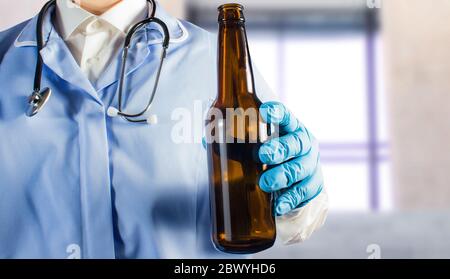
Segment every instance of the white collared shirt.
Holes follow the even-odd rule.
[[[148,13],[148,5],[146,0],[123,0],[101,15],[97,16],[85,10],[70,0],[57,0],[57,4],[55,20],[56,27],[60,35],[66,43],[76,61],[91,83],[95,83],[105,69],[116,56],[118,51],[122,49],[126,34],[130,27],[136,23],[144,19]]]

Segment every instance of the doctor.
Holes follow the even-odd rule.
[[[217,94],[216,69],[216,37],[185,21],[178,20],[166,13],[160,5],[153,7],[145,0],[86,0],[80,1],[58,0],[56,6],[52,6],[42,22],[43,47],[40,53],[43,64],[41,85],[53,89],[45,108],[33,117],[26,117],[27,104],[32,88],[37,58],[37,16],[0,34],[0,227],[0,258],[180,258],[225,257],[229,256],[215,250],[210,239],[210,224],[206,152],[200,141],[173,141],[173,127],[178,123],[172,113],[181,107],[191,111],[199,101],[206,111]],[[273,122],[282,126],[286,132],[282,137],[262,146],[259,153],[261,161],[275,167],[261,176],[260,185],[264,191],[280,193],[274,204],[277,215],[278,236],[285,244],[304,241],[324,222],[328,207],[320,166],[317,141],[283,105],[275,101],[262,78],[256,73],[257,91]],[[143,116],[157,115],[159,120],[151,125],[131,123],[120,117],[112,118],[107,113],[109,106],[117,107],[117,92],[121,61],[121,52],[126,34],[132,25],[146,18],[152,11],[167,25],[170,36],[169,47],[156,94],[149,112]],[[148,101],[156,77],[162,45],[162,30],[157,25],[151,24],[136,33],[130,47],[125,74],[124,95],[124,109],[131,112],[139,111]],[[202,137],[202,130],[193,129],[194,137]]]

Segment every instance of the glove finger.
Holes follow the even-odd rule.
[[[302,126],[295,116],[280,102],[266,102],[260,106],[260,114],[264,122],[271,124],[279,125],[281,135],[284,134],[296,131],[300,127]]]
[[[263,173],[260,177],[259,181],[259,185],[263,191],[268,192],[272,192],[287,188],[298,182],[307,178],[311,176],[316,170],[318,164],[319,158],[319,153],[317,148],[314,148],[307,154],[303,156],[295,158],[282,164],[268,170]]]
[[[304,206],[318,195],[319,195],[322,190],[323,186],[323,178],[321,169],[319,168],[312,176],[294,185],[283,193],[278,196],[275,203],[275,211],[277,215],[283,215],[291,211],[296,208]]]
[[[290,133],[281,137],[270,140],[266,142],[259,148],[258,155],[261,162],[265,164],[274,165],[279,164],[288,160],[294,157],[301,156],[306,154],[311,151],[312,146],[315,141],[311,136],[306,129],[300,129],[295,132]]]

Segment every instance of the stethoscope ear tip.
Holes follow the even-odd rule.
[[[158,119],[157,115],[153,114],[154,115],[150,115],[146,120],[147,124],[152,125],[156,125],[158,123]]]
[[[107,110],[107,115],[110,117],[117,117],[119,113],[119,110],[117,108],[113,107],[109,107]]]
[[[148,124],[151,125],[155,125],[158,123],[158,119],[157,115],[153,114],[146,119],[138,122],[143,122]],[[118,116],[120,113],[118,109],[112,106],[107,109],[107,114],[108,116],[113,118]],[[124,116],[126,118],[127,116],[125,115],[121,115]]]

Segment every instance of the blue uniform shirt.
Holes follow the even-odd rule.
[[[159,123],[155,125],[132,124],[120,118],[109,118],[106,113],[109,106],[117,106],[116,94],[120,60],[119,55],[95,84],[91,84],[82,72],[63,41],[53,27],[50,13],[44,21],[44,36],[45,46],[41,53],[44,61],[42,86],[52,88],[53,94],[44,109],[32,118],[26,117],[27,98],[31,94],[36,61],[36,17],[0,34],[0,136],[0,258],[177,258],[222,257],[227,256],[215,250],[210,239],[210,221],[206,153],[201,143],[203,119],[192,119],[192,141],[176,143],[172,140],[177,116],[172,113],[184,107],[185,111],[206,110],[217,95],[217,80],[216,71],[217,45],[215,36],[187,22],[174,19],[159,6],[156,15],[168,25],[171,37],[170,45],[151,113],[159,115]],[[152,25],[145,28],[136,35],[128,58],[124,99],[127,111],[136,112],[145,105],[153,85],[161,51],[162,31]],[[256,72],[257,93],[263,101],[270,100],[271,92]]]

